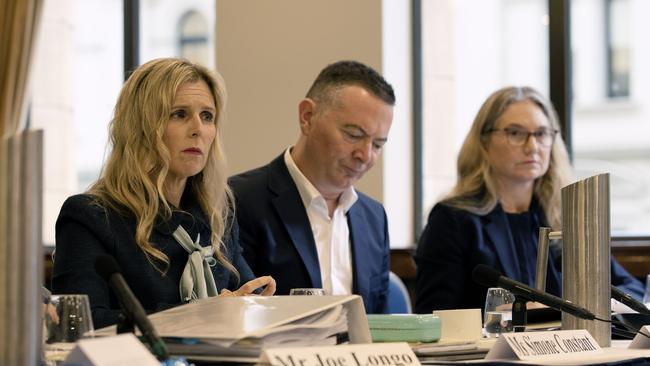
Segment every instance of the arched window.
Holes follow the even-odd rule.
[[[179,23],[178,32],[179,38],[178,42],[179,48],[179,55],[191,61],[199,63],[203,65],[208,65],[208,45],[209,39],[208,28],[208,24],[204,16],[197,11],[191,10],[184,14],[181,18]]]

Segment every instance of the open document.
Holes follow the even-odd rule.
[[[332,345],[349,341],[353,343],[370,343],[370,336],[362,302],[358,296],[351,296],[326,296],[216,297],[200,300],[152,315],[150,319],[158,332],[165,340],[171,353],[188,356],[216,356],[230,358],[258,358],[263,348],[303,346]]]

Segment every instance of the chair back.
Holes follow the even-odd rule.
[[[388,312],[392,314],[408,314],[412,312],[412,308],[409,293],[403,281],[394,273],[390,271],[389,276],[388,307]]]

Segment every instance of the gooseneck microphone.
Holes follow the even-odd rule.
[[[633,310],[639,312],[637,313],[643,314],[650,315],[650,310],[645,305],[634,298],[630,295],[625,293],[616,287],[612,285],[611,288],[611,298],[620,302],[627,306]]]
[[[478,264],[474,269],[472,275],[475,282],[481,285],[489,287],[500,287],[508,290],[516,296],[520,296],[529,301],[535,301],[546,305],[557,310],[559,310],[580,318],[590,320],[596,319],[596,316],[588,310],[556,296],[538,290],[530,287],[522,283],[501,275],[502,274],[490,267],[483,264]]]
[[[650,315],[650,310],[642,303],[635,298],[619,289],[615,286],[611,284],[611,298],[620,302],[627,306],[631,309],[641,314]],[[562,254],[560,250],[555,249],[553,252],[555,253],[555,259],[554,263],[555,267],[561,270],[562,268]]]
[[[149,346],[152,352],[160,359],[166,359],[168,356],[167,348],[163,340],[159,337],[152,324],[147,317],[146,313],[138,299],[134,295],[121,273],[119,266],[113,257],[108,255],[104,255],[97,258],[95,262],[95,270],[109,285],[115,294],[123,310],[125,316],[134,322],[142,334],[145,341]]]

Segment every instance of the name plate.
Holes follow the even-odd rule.
[[[373,365],[392,366],[401,366],[420,365],[419,361],[408,344],[403,343],[383,343],[312,347],[278,348],[272,348],[264,350],[260,362],[269,363],[274,366],[369,366]]]
[[[636,334],[634,338],[628,347],[630,349],[650,349],[650,326],[646,325],[639,329],[639,333],[644,333],[642,334]]]
[[[66,359],[64,364],[69,365],[84,365],[103,366],[126,365],[160,366],[160,363],[138,339],[132,333],[126,333],[108,337],[91,338],[78,341],[76,346]]]
[[[503,333],[486,356],[485,360],[504,359],[514,359],[530,361],[552,360],[554,359],[558,360],[574,356],[582,356],[590,354],[596,354],[604,352],[587,330],[582,329],[580,330],[548,331],[540,332]]]

